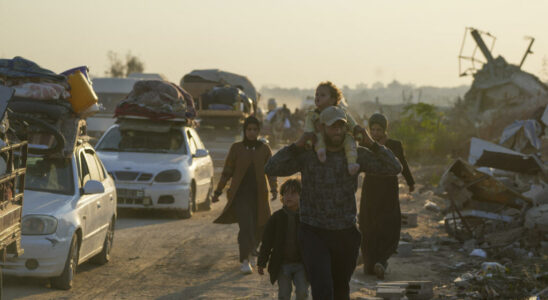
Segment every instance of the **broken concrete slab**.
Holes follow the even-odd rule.
[[[476,138],[471,138],[470,152],[468,162],[473,165],[480,167],[487,167],[502,170],[530,174],[535,174],[542,171],[542,166],[535,158],[496,144]],[[488,175],[494,175],[491,173]]]
[[[444,173],[440,182],[444,187],[448,187],[448,196],[452,198],[451,192],[459,189],[465,189],[472,193],[473,200],[498,203],[517,208],[521,208],[524,203],[516,200],[520,199],[528,203],[532,203],[531,199],[524,196],[512,189],[506,186],[492,176],[479,172],[475,167],[458,158]]]
[[[376,291],[376,296],[382,298],[386,300],[395,300],[408,299],[405,295],[405,289],[394,287],[378,287]]]
[[[516,155],[520,155],[525,156],[519,152],[512,150],[500,145],[487,141],[477,138],[473,137],[470,141],[470,147],[468,161],[470,164],[475,165],[478,159],[482,156],[484,151],[489,151],[493,152],[511,154]]]
[[[533,149],[539,150],[541,145],[539,137],[542,135],[542,128],[539,122],[535,120],[519,120],[509,125],[504,129],[499,142],[500,144],[517,151],[522,152],[527,151]]]
[[[433,283],[430,281],[394,281],[392,282],[382,282],[377,285],[377,291],[381,288],[404,289],[406,297],[411,300],[420,300],[431,299],[433,296]]]

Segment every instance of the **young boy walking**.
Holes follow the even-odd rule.
[[[263,276],[264,270],[268,262],[268,270],[270,274],[270,279],[272,284],[278,281],[278,299],[291,299],[292,287],[294,283],[295,287],[296,300],[303,300],[308,298],[308,283],[305,271],[297,241],[297,228],[299,221],[299,217],[298,213],[301,188],[301,184],[299,180],[291,179],[285,182],[281,187],[280,191],[283,208],[274,213],[269,219],[263,233],[263,238],[258,259],[258,273]]]

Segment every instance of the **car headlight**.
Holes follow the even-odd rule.
[[[58,221],[57,219],[51,216],[45,215],[29,215],[22,218],[22,235],[46,235],[54,233],[57,229]]]
[[[181,180],[182,175],[180,171],[173,169],[174,170],[169,170],[163,171],[159,173],[155,176],[154,181],[159,182],[176,182],[180,180]]]

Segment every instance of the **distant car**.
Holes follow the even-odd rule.
[[[200,205],[206,209],[210,209],[214,177],[213,161],[197,133],[193,128],[164,121],[152,124],[145,123],[140,127],[121,128],[119,124],[113,125],[101,138],[96,146],[99,155],[115,181],[118,195],[118,208],[124,208],[173,210],[179,218],[190,218]]]
[[[26,174],[22,224],[22,238],[21,243],[25,253],[19,257],[8,257],[5,263],[2,263],[4,273],[9,275],[39,277],[49,277],[53,287],[69,290],[72,286],[77,266],[91,259],[98,264],[106,264],[110,259],[110,251],[113,243],[116,218],[116,192],[113,179],[109,176],[93,148],[85,142],[79,142],[71,157],[51,156],[28,156]]]

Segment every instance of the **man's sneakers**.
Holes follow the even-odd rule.
[[[385,267],[380,263],[376,263],[374,266],[374,271],[377,278],[382,280],[384,279],[385,271]]]
[[[246,274],[251,274],[253,273],[253,269],[249,261],[247,259],[243,261],[240,268],[241,273]]]

